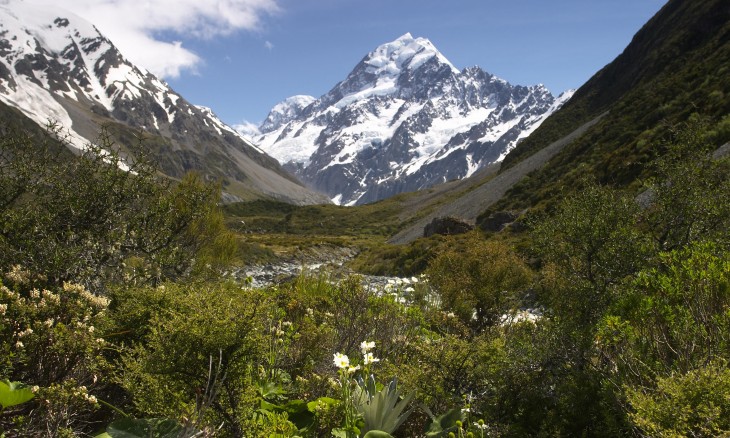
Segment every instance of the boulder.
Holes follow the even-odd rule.
[[[474,224],[466,220],[459,218],[449,216],[445,217],[439,217],[435,218],[428,224],[424,228],[423,237],[429,237],[435,234],[446,235],[452,235],[465,233],[474,229]]]

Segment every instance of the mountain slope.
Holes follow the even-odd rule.
[[[244,139],[234,130],[224,124],[208,109],[192,105],[152,74],[130,63],[94,26],[71,13],[54,7],[39,7],[14,0],[0,5],[0,100],[18,109],[41,126],[52,120],[68,130],[70,145],[80,148],[99,135],[100,126],[104,125],[120,144],[129,144],[140,133],[144,133],[145,146],[150,148],[167,174],[176,178],[192,169],[222,181],[224,189],[232,199],[266,197],[297,203],[327,202],[325,198],[304,188],[298,181],[282,170],[277,162]]]
[[[496,173],[476,176],[473,181],[465,180],[468,189],[457,195],[449,193],[433,201],[440,206],[425,218],[404,228],[391,241],[395,243],[405,243],[421,237],[424,225],[433,217],[450,215],[474,220],[484,227],[492,213],[506,211],[516,214],[530,208],[545,208],[581,186],[580,182],[587,176],[601,183],[640,188],[642,178],[648,176],[649,163],[663,152],[661,144],[673,128],[693,118],[708,118],[710,132],[718,148],[730,138],[730,4],[720,0],[697,1],[671,0],[640,30],[622,53],[577,90],[570,100],[508,154]]]
[[[515,188],[496,208],[523,208],[551,198],[556,191],[573,187],[584,175],[591,175],[601,183],[629,185],[645,174],[647,164],[663,152],[657,146],[673,126],[686,121],[694,114],[709,118],[714,124],[730,115],[730,3],[719,0],[701,1],[671,0],[638,32],[623,52],[576,91],[572,99],[510,153],[503,162],[503,169],[507,169],[601,113],[608,111],[608,115],[600,123],[570,145],[548,165]]]
[[[458,70],[427,40],[406,34],[394,41],[380,46],[363,58],[347,77],[326,94],[317,99],[307,96],[297,96],[277,105],[260,127],[261,135],[252,137],[260,147],[279,160],[302,180],[333,198],[336,203],[351,205],[375,201],[405,191],[411,191],[466,177],[488,164],[499,161],[522,138],[534,129],[569,97],[569,93],[556,100],[542,85],[528,87],[514,86],[476,67]]]

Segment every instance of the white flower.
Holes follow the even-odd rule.
[[[412,283],[416,283],[420,280],[416,277],[412,277],[411,280]]]
[[[373,363],[378,362],[381,360],[379,359],[374,357],[372,352],[368,352],[364,354],[363,360],[363,364],[365,365],[369,365]]]
[[[23,337],[29,335],[33,333],[33,330],[29,327],[23,331],[18,334],[19,337]]]
[[[33,393],[37,393],[39,390],[40,389],[38,385],[35,385],[31,387],[31,392]]]
[[[15,347],[18,348],[23,348],[24,346],[23,342],[19,341],[18,340],[15,344]]]
[[[340,353],[336,353],[335,352],[333,361],[335,366],[340,369],[345,369],[349,367],[350,363],[349,362],[349,358],[345,355]]]
[[[360,345],[361,350],[363,354],[365,354],[372,349],[375,348],[375,342],[373,341],[369,342],[365,341],[363,341]]]
[[[474,422],[474,426],[481,430],[485,430],[488,429],[488,425],[486,424],[482,421],[478,422]]]
[[[348,374],[352,374],[361,368],[360,367],[359,365],[354,367],[350,366],[347,370]]]
[[[6,312],[8,308],[8,305],[6,304],[0,304],[0,315],[4,315]]]

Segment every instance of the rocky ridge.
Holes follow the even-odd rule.
[[[148,71],[131,63],[90,23],[68,11],[50,6],[40,7],[16,0],[0,3],[0,100],[19,110],[43,127],[50,120],[68,130],[70,146],[80,148],[97,139],[102,125],[112,126],[116,141],[123,144],[141,133],[146,137],[153,156],[159,160],[163,171],[174,178],[192,169],[221,181],[231,200],[240,196],[267,197],[300,204],[328,201],[324,197],[305,188],[273,159],[218,119],[210,109],[193,105]]]

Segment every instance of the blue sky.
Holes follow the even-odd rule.
[[[273,105],[294,94],[322,95],[339,81],[371,50],[408,32],[414,36],[428,38],[458,68],[476,65],[514,84],[527,85],[543,83],[556,95],[569,88],[577,88],[622,51],[636,31],[662,7],[666,0],[220,0],[118,0],[112,3],[101,0],[57,0],[65,7],[93,22],[118,45],[126,56],[164,77],[173,88],[193,103],[210,107],[225,123],[261,122]],[[110,12],[110,4],[118,9]]]

